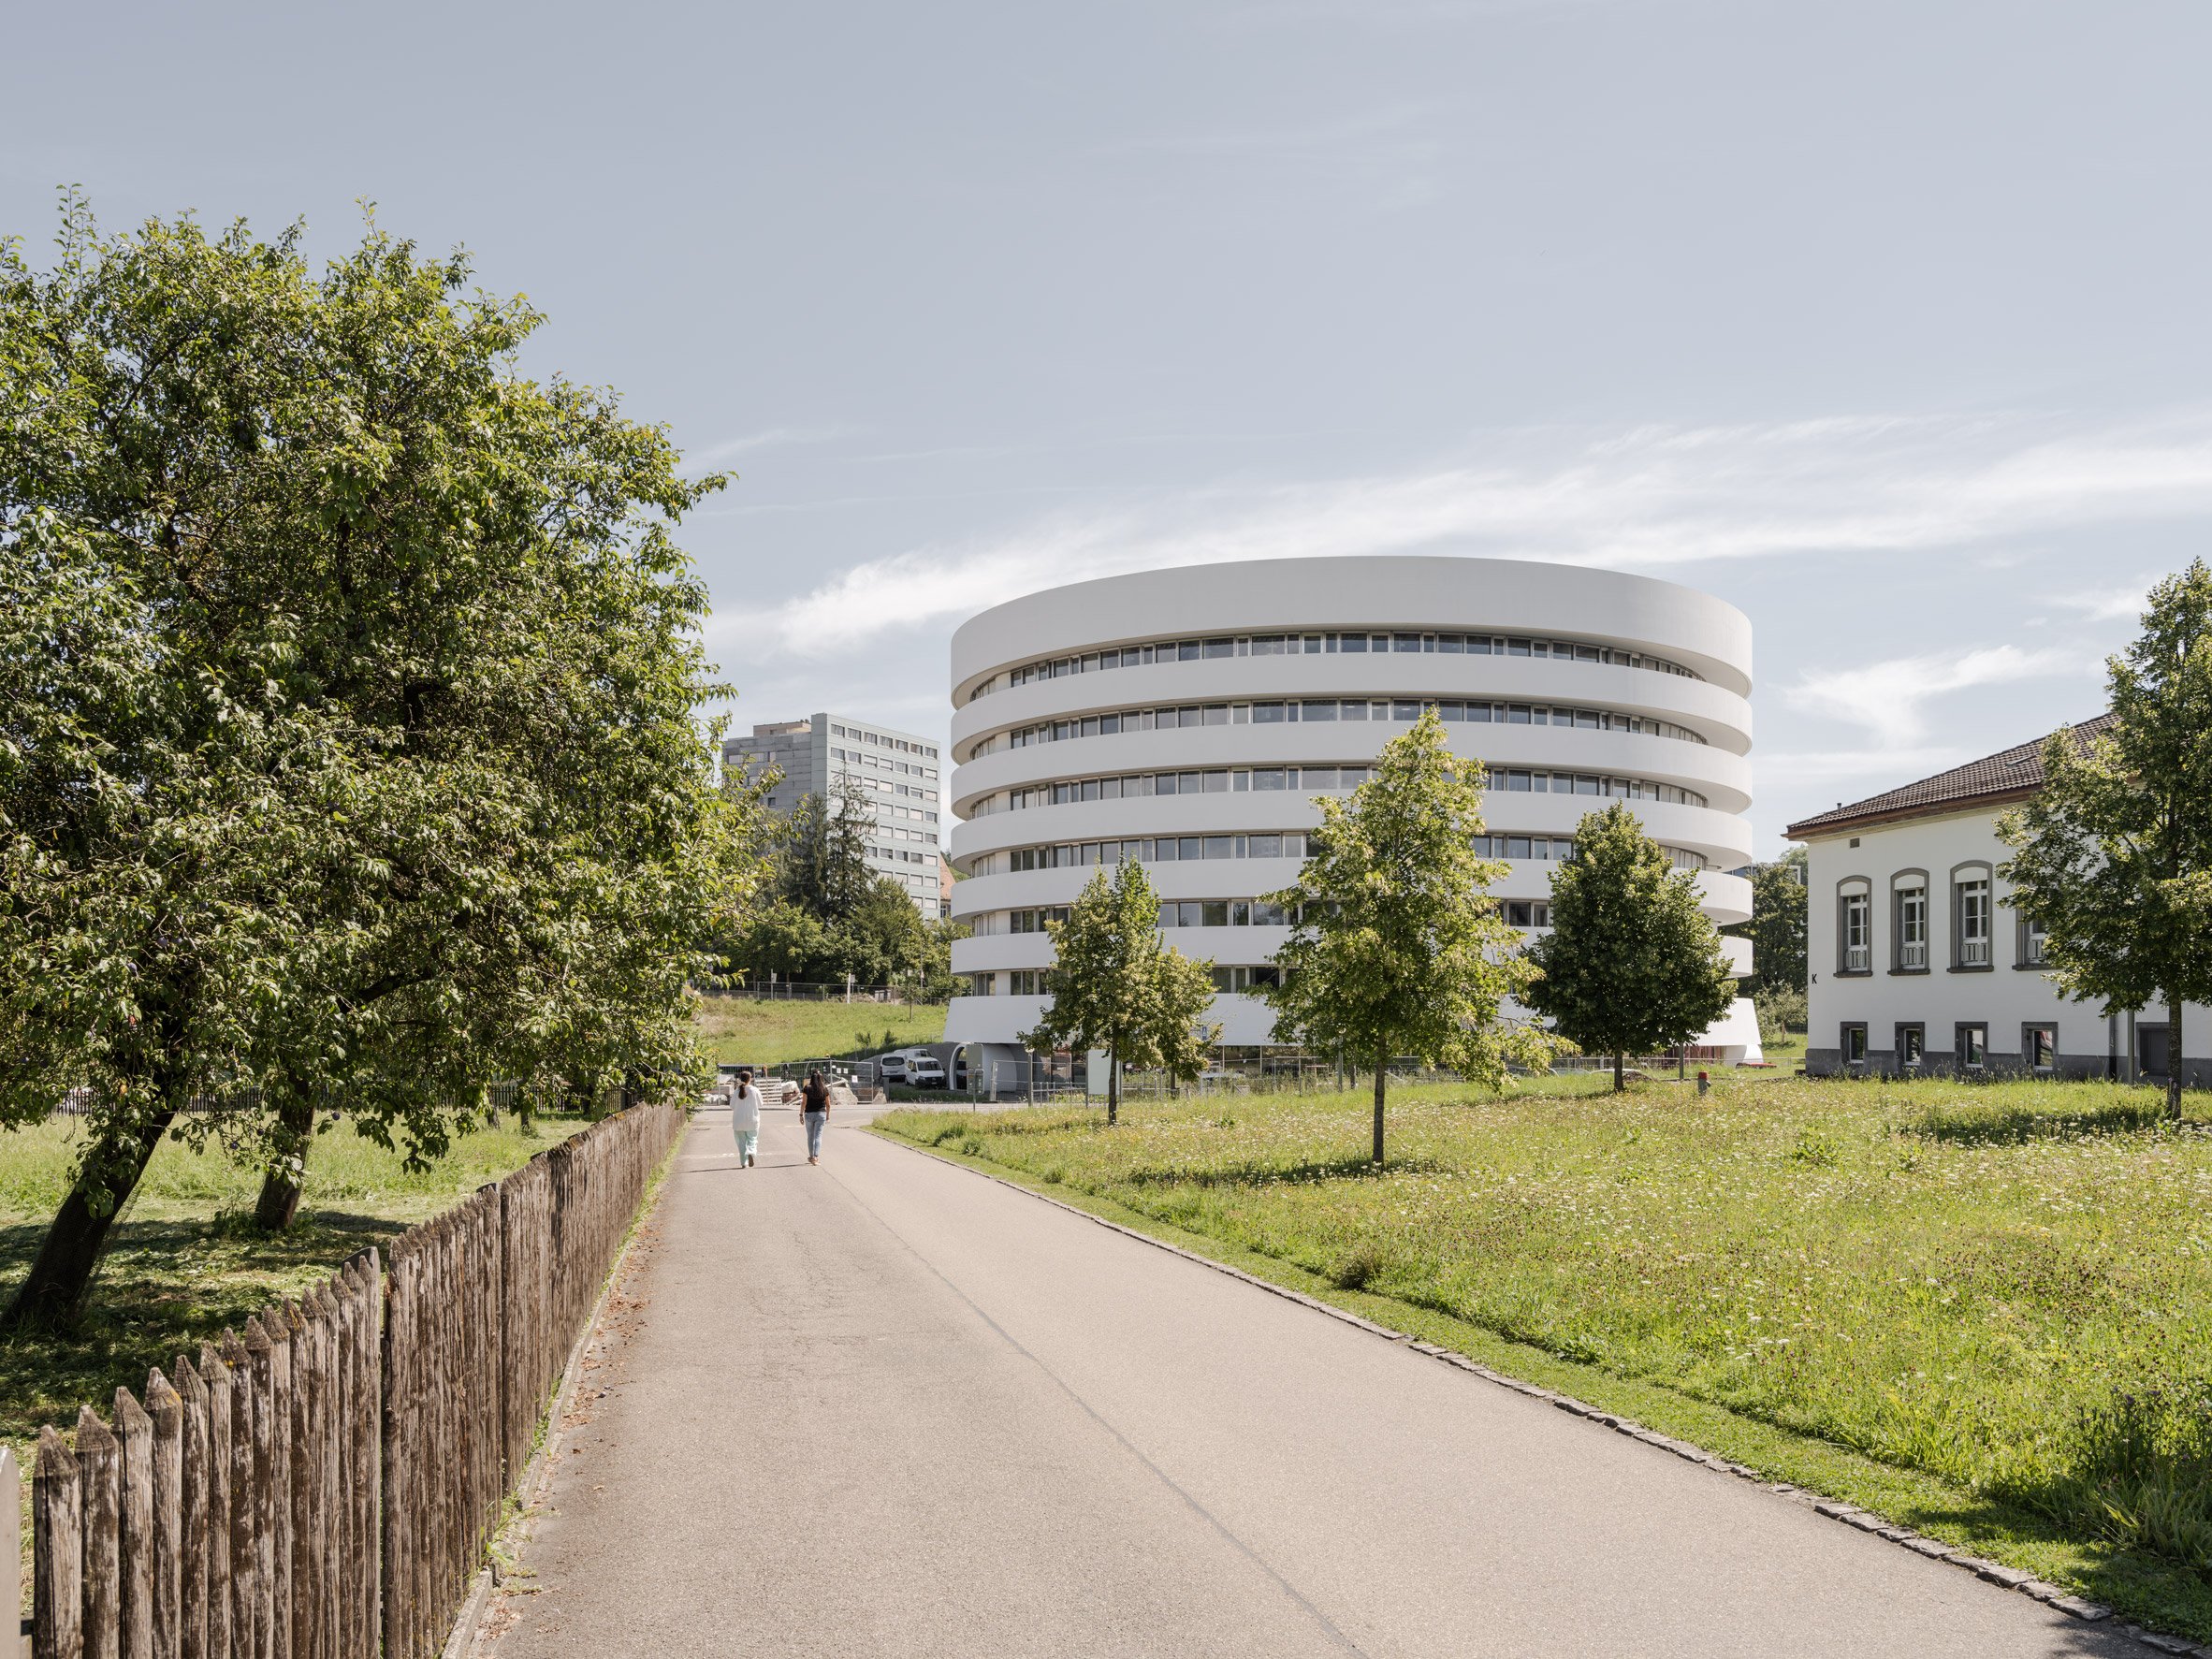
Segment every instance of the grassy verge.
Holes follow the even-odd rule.
[[[704,998],[698,1025],[701,1038],[716,1062],[770,1064],[880,1053],[884,1049],[942,1041],[946,1016],[945,1007],[783,1001],[717,996]]]
[[[264,1235],[251,1222],[260,1175],[216,1151],[198,1153],[170,1141],[159,1149],[115,1233],[82,1324],[71,1332],[16,1333],[0,1340],[0,1435],[13,1442],[24,1465],[40,1425],[71,1426],[80,1402],[106,1412],[117,1386],[141,1391],[149,1366],[163,1366],[280,1297],[306,1288],[359,1250],[434,1215],[576,1130],[582,1119],[553,1116],[526,1134],[514,1120],[458,1138],[451,1154],[426,1171],[409,1172],[400,1159],[340,1127],[315,1141],[298,1220],[283,1235]],[[22,1277],[66,1189],[80,1130],[75,1119],[58,1119],[0,1135],[0,1297]]]
[[[1504,1099],[1439,1088],[1393,1097],[1390,1166],[1379,1174],[1365,1162],[1364,1099],[1313,1095],[1142,1104],[1111,1134],[1096,1111],[892,1112],[875,1127],[1308,1292],[1806,1487],[2067,1586],[2159,1628],[2212,1637],[2212,1134],[2204,1125],[2162,1126],[2152,1093],[2087,1084],[1848,1084],[1724,1072],[1710,1097],[1657,1081],[1613,1099],[1600,1079],[1548,1079]]]

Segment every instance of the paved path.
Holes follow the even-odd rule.
[[[692,1128],[600,1370],[588,1422],[571,1434],[517,1580],[480,1650],[491,1659],[720,1655],[1376,1655],[2011,1656],[2094,1654],[2140,1659],[2147,1650],[1715,1474],[857,1129],[862,1112],[835,1114],[822,1167],[808,1168],[795,1113],[770,1109],[756,1169],[736,1168],[724,1112],[704,1113]]]

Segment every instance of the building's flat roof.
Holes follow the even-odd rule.
[[[2041,753],[2047,737],[2040,737],[1890,791],[1797,822],[1784,832],[1791,839],[1808,839],[1869,825],[2007,803],[2031,794],[2042,786],[2045,775]],[[2115,717],[2108,712],[2070,728],[2076,745],[2084,745],[2112,726]]]

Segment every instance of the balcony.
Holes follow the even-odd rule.
[[[1990,945],[1986,939],[1967,939],[1960,941],[1960,965],[1966,967],[1987,967],[1990,961]]]
[[[1900,970],[1918,971],[1925,970],[1928,966],[1928,948],[1925,940],[1900,942],[1899,949],[1899,966]]]
[[[1870,952],[1867,945],[1848,945],[1843,952],[1843,971],[1849,973],[1865,973],[1870,971]]]

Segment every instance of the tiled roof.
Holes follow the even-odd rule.
[[[1978,803],[2000,803],[2031,794],[2045,780],[2041,751],[2047,738],[2041,737],[1891,791],[1790,824],[1785,835],[1797,840],[1857,825],[1954,810]],[[2111,727],[2115,717],[2108,713],[2071,728],[2074,740],[2081,746]]]

